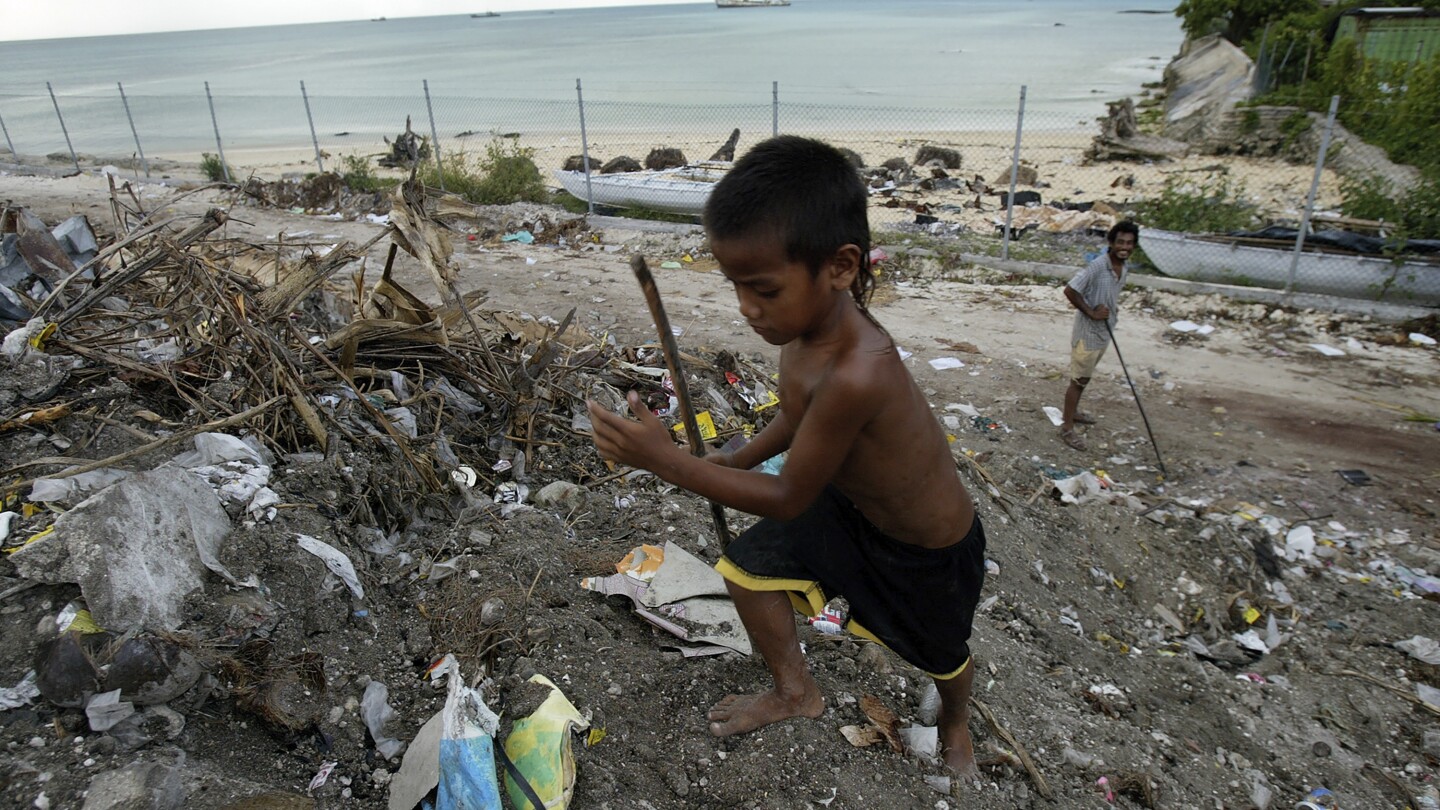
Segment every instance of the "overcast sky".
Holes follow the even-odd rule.
[[[0,41],[270,25],[347,20],[470,13],[492,11],[499,13],[545,9],[658,4],[656,0],[259,0],[195,2],[184,0],[0,0]],[[669,3],[707,2],[711,0],[662,0]]]

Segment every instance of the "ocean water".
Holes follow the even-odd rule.
[[[428,82],[441,139],[465,132],[578,131],[577,79],[582,85],[591,139],[611,131],[706,132],[732,125],[768,131],[778,116],[782,131],[829,126],[852,130],[1003,129],[1013,126],[1020,85],[1027,85],[1027,120],[1038,126],[1087,123],[1104,113],[1104,104],[1157,79],[1182,40],[1177,20],[1161,0],[795,0],[789,8],[721,9],[705,4],[513,13],[482,19],[452,16],[0,43],[0,115],[18,152],[37,155],[66,148],[45,82],[51,82],[76,151],[125,155],[135,150],[117,86],[122,81],[140,138],[149,154],[209,151],[215,142],[204,83],[209,82],[218,126],[228,149],[308,145],[311,140],[299,83],[304,80],[321,145],[398,131],[408,114],[419,131],[428,129],[422,81]]]

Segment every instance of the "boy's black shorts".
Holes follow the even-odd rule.
[[[838,489],[829,486],[804,514],[791,521],[763,519],[732,542],[715,568],[728,580],[753,591],[786,591],[797,610],[815,617],[832,597],[844,596],[851,607],[846,629],[859,636],[879,642],[931,676],[945,680],[961,674],[969,664],[968,640],[985,573],[985,536],[978,514],[965,538],[944,548],[930,549],[897,541],[881,533]]]

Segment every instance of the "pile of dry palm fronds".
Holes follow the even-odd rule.
[[[373,458],[389,460],[373,478],[387,490],[367,517],[383,525],[403,525],[418,501],[441,492],[451,504],[487,505],[501,469],[518,481],[546,469],[545,477],[592,483],[614,474],[588,446],[587,397],[622,410],[624,389],[639,389],[662,411],[670,402],[662,363],[654,347],[625,348],[587,334],[573,323],[573,310],[559,321],[482,308],[485,292],[460,293],[447,229],[434,214],[466,205],[452,198],[426,198],[423,188],[410,182],[395,191],[390,225],[364,244],[252,243],[221,237],[228,215],[215,208],[196,220],[162,220],[112,194],[116,236],[91,262],[54,284],[29,326],[34,355],[75,357],[64,384],[0,413],[0,423],[37,429],[38,419],[86,415],[113,423],[133,415],[173,432],[158,436],[128,428],[153,440],[107,459],[54,458],[28,461],[23,472],[53,478],[127,462],[205,431],[227,429],[253,434],[277,453],[373,450]],[[726,354],[714,364],[686,356],[712,406],[723,437],[767,418],[753,408],[769,402],[763,376]],[[442,305],[429,304],[394,278],[394,262],[401,249],[415,258],[431,279]],[[132,402],[103,415],[81,392],[122,380]],[[387,238],[391,246],[377,280],[367,282],[367,254]],[[30,479],[11,477],[3,488],[16,493]]]

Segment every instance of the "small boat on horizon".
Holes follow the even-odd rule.
[[[491,11],[480,13],[472,13],[468,16],[472,18],[491,18],[500,16],[499,13]]]
[[[716,8],[768,7],[791,6],[790,0],[715,0]]]

